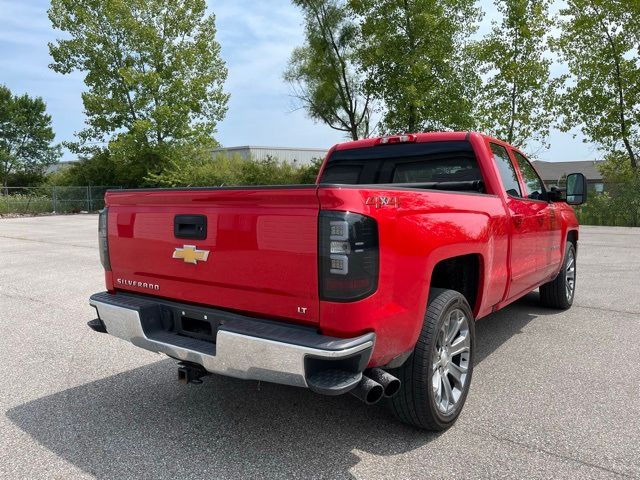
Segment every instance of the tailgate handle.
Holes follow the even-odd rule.
[[[207,238],[207,217],[203,215],[176,215],[174,219],[174,237],[184,239],[203,240]]]

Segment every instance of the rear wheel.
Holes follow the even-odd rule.
[[[402,386],[398,394],[390,399],[390,407],[395,416],[404,422],[420,428],[432,430],[445,430],[454,423],[461,411],[467,396],[472,376],[475,328],[472,312],[464,296],[454,290],[434,289],[431,292],[421,333],[412,354],[402,366],[394,370],[393,374],[401,380]]]
[[[565,310],[571,307],[575,296],[576,278],[576,251],[573,243],[567,242],[566,250],[562,268],[556,277],[552,281],[540,286],[540,300],[543,305],[547,307],[561,309]]]

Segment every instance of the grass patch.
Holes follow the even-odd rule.
[[[11,195],[0,195],[0,214],[36,214],[49,213],[53,211],[53,205],[51,197],[36,195],[13,194]]]

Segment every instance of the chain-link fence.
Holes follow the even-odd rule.
[[[104,196],[106,191],[110,189],[122,189],[118,186],[72,186],[68,187],[58,186],[41,186],[39,187],[0,187],[0,214],[70,213],[89,212],[98,211],[104,207]]]

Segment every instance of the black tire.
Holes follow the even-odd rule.
[[[565,310],[571,308],[575,295],[576,267],[577,263],[575,245],[571,242],[567,242],[567,246],[561,270],[553,280],[540,286],[539,290],[540,294],[540,301],[543,306],[551,308]],[[566,281],[569,274],[569,262],[573,259],[573,287],[569,295]]]
[[[402,382],[400,391],[389,400],[389,406],[393,414],[401,421],[416,427],[440,432],[448,428],[454,423],[461,411],[468,393],[473,369],[473,359],[475,339],[475,326],[472,312],[464,296],[457,291],[433,288],[430,293],[428,304],[421,332],[413,352],[403,365],[391,372]],[[433,358],[438,350],[439,336],[447,319],[452,315],[458,315],[460,310],[466,317],[468,326],[466,333],[469,343],[467,358],[467,366],[466,381],[456,402],[451,411],[446,413],[441,412],[436,403],[436,393],[432,387],[435,371]],[[458,340],[464,337],[453,336]],[[457,357],[459,362],[463,361],[461,357]]]

